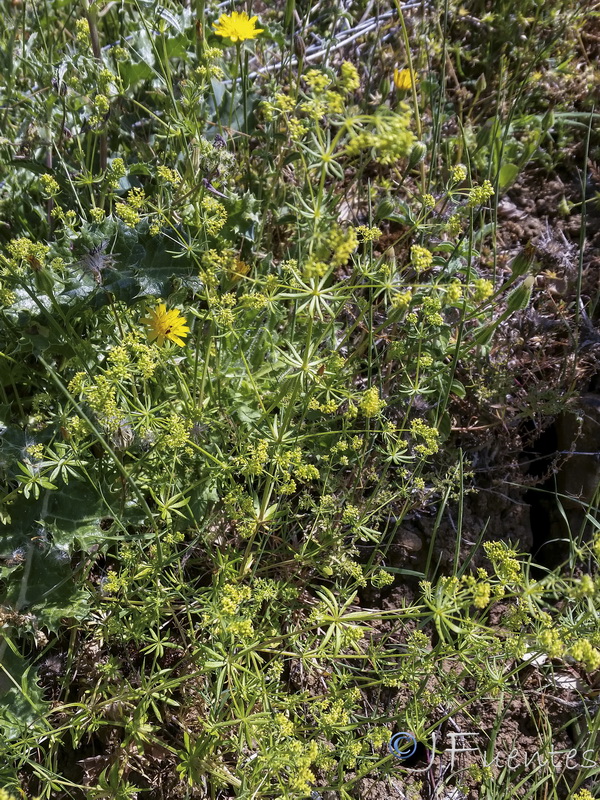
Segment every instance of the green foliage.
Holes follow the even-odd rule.
[[[435,73],[418,85],[412,66],[393,90],[383,55],[368,66],[333,56],[307,62],[296,38],[297,67],[290,69],[292,8],[271,11],[261,33],[232,42],[210,27],[218,14],[201,3],[108,5],[85,4],[12,5],[0,25],[2,72],[0,163],[0,472],[2,479],[0,546],[0,744],[10,743],[10,760],[0,773],[7,787],[41,797],[130,798],[154,790],[159,762],[166,797],[227,796],[297,800],[327,789],[346,799],[365,776],[387,779],[398,769],[386,747],[394,724],[428,744],[436,715],[519,690],[519,670],[541,654],[571,661],[589,673],[600,667],[598,537],[578,549],[584,576],[550,574],[535,581],[528,560],[508,542],[492,542],[448,576],[428,559],[409,568],[394,563],[393,545],[410,517],[464,498],[475,478],[452,433],[462,401],[503,407],[514,378],[494,344],[496,335],[534,301],[536,261],[523,257],[505,278],[489,260],[497,200],[547,144],[554,120],[519,109],[489,109],[484,119],[460,117],[459,132],[439,139],[446,113]],[[385,588],[410,580],[414,594],[402,608],[384,608]],[[547,411],[523,399],[506,410],[506,427]],[[527,10],[511,21],[488,13],[506,45]],[[339,12],[328,9],[312,23],[326,37]],[[562,19],[559,5],[550,14],[552,39]],[[496,64],[496,54],[477,47],[473,56]],[[438,27],[432,52],[445,63]],[[277,71],[271,64],[280,46],[286,50]]]

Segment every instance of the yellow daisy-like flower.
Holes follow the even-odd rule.
[[[414,80],[413,72],[409,69],[401,69],[403,70],[394,69],[393,80],[397,89],[402,90],[409,90],[413,87]]]
[[[254,39],[258,34],[262,33],[264,29],[255,28],[258,16],[250,18],[246,12],[239,13],[234,11],[229,15],[223,14],[213,26],[217,35],[231,39],[234,42],[242,42],[246,40]]]
[[[167,311],[165,303],[161,303],[148,313],[149,315],[141,320],[150,330],[148,336],[150,342],[157,340],[158,344],[162,345],[166,338],[180,346],[184,346],[185,342],[183,340],[188,334],[190,330],[186,323],[186,319],[180,313],[177,309]]]

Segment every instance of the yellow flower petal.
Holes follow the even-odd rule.
[[[394,83],[397,89],[406,91],[412,89],[414,82],[414,75],[410,69],[403,69],[401,70],[395,69],[393,76]]]
[[[213,23],[214,30],[217,35],[230,39],[234,42],[240,42],[253,39],[265,29],[255,28],[258,17],[256,16],[249,18],[246,12],[239,13],[234,11],[230,15],[222,14],[219,18],[218,22]]]
[[[168,339],[181,346],[185,344],[183,340],[189,334],[190,330],[186,323],[186,319],[180,313],[177,309],[172,309],[167,311],[165,303],[159,303],[154,309],[149,312],[148,316],[141,319],[141,322],[149,328],[148,335],[148,339],[151,343],[156,340],[160,347]]]

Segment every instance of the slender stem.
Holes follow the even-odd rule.
[[[195,6],[196,12],[196,54],[198,62],[201,62],[204,52],[204,41],[205,43],[204,30],[205,0],[196,0]]]
[[[97,13],[94,3],[90,4],[89,0],[83,0],[84,11],[88,24],[93,54],[96,60],[101,64],[102,58],[97,21]],[[107,137],[105,133],[101,133],[99,139],[99,167],[101,171],[105,171],[107,167],[108,153]]]

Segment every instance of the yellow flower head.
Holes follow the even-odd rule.
[[[167,311],[165,303],[160,303],[156,308],[149,312],[149,315],[141,320],[149,329],[148,338],[150,342],[157,340],[158,344],[162,345],[166,338],[180,346],[184,346],[184,339],[188,334],[190,330],[186,323],[186,319],[180,313],[177,309]]]
[[[394,83],[397,89],[402,90],[409,90],[413,87],[414,81],[414,75],[410,69],[403,69],[401,70],[395,69],[393,76]]]
[[[239,13],[234,11],[229,15],[222,14],[218,21],[213,26],[217,35],[228,38],[235,42],[253,39],[265,29],[255,28],[257,16],[250,18],[246,12]]]

